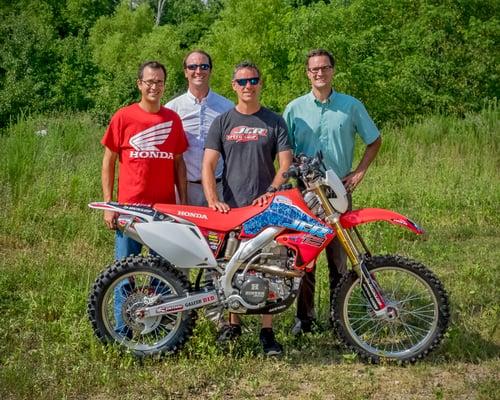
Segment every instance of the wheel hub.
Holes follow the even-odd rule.
[[[399,316],[399,311],[396,307],[392,306],[387,306],[386,309],[386,318],[391,321],[392,321],[396,320]]]
[[[372,311],[372,315],[387,322],[395,322],[399,319],[400,315],[400,312],[399,307],[396,303],[390,302],[392,303],[387,304],[386,307],[378,311]]]
[[[130,328],[135,331],[140,331],[141,334],[146,334],[157,328],[160,324],[161,320],[161,316],[158,316],[143,318],[142,313],[138,310],[151,305],[150,295],[140,292],[136,292],[128,296],[123,305],[122,314],[123,319]]]

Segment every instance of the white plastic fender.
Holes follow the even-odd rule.
[[[216,268],[217,263],[209,247],[202,234],[197,226],[165,221],[157,221],[145,223],[136,223],[134,226],[140,237],[146,245],[166,259],[168,261],[178,267],[183,267],[190,268],[200,265],[208,265]]]
[[[324,181],[335,193],[337,197],[328,199],[335,210],[342,214],[348,209],[348,203],[347,192],[342,182],[333,170],[327,170],[326,172]]]

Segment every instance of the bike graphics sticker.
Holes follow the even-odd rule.
[[[215,255],[217,255],[223,242],[224,234],[219,232],[212,231],[201,228],[200,229],[207,242],[209,246],[209,247]]]
[[[315,236],[309,235],[305,235],[303,238],[302,242],[303,244],[307,244],[316,247],[322,247],[326,239],[324,238],[319,238]]]
[[[256,234],[265,228],[271,226],[283,227],[308,233],[315,236],[322,238],[329,234],[333,233],[333,230],[325,225],[320,223],[308,215],[296,206],[283,201],[278,195],[266,210],[262,213],[252,218],[243,224],[244,231],[248,234]]]

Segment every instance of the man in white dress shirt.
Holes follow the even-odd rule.
[[[183,155],[187,171],[187,185],[188,205],[207,206],[201,182],[201,170],[205,141],[210,127],[214,119],[220,114],[234,108],[233,102],[210,90],[209,83],[212,70],[212,61],[210,55],[202,50],[193,50],[186,55],[183,62],[184,73],[188,83],[188,88],[187,92],[167,103],[166,107],[175,111],[181,118],[189,144],[187,151]],[[223,163],[221,158],[216,169],[217,189],[222,199],[222,186],[220,180],[223,170]]]

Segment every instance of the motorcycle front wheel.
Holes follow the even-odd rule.
[[[193,310],[160,316],[151,317],[143,319],[137,318],[135,311],[143,307],[156,305],[184,295],[189,291],[190,285],[185,275],[176,269],[165,260],[159,257],[153,257],[131,256],[115,262],[102,272],[95,282],[91,290],[88,302],[88,313],[95,335],[105,344],[118,344],[138,357],[151,356],[157,356],[178,352],[192,334],[197,313]]]
[[[399,256],[387,255],[367,258],[365,265],[378,284],[389,312],[375,312],[363,293],[359,277],[352,271],[344,276],[335,291],[332,304],[332,316],[337,333],[346,346],[368,361],[378,363],[382,358],[405,363],[414,362],[424,357],[440,343],[447,328],[449,320],[449,308],[448,297],[442,284],[434,274],[420,263]]]

